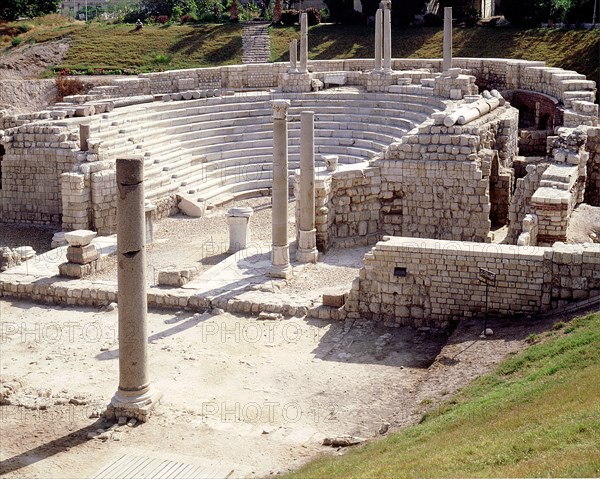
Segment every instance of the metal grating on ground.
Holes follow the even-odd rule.
[[[123,455],[121,458],[104,468],[94,479],[227,479],[233,474],[234,470],[228,467],[210,467],[187,464],[169,460],[131,455]]]

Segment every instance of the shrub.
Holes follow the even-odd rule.
[[[56,86],[57,90],[56,99],[57,102],[62,102],[65,96],[76,95],[82,94],[86,92],[86,88],[82,81],[77,78],[67,78],[63,75],[56,76]]]
[[[25,23],[19,25],[19,30],[23,33],[25,33],[31,30],[32,26],[29,24]]]
[[[169,17],[165,15],[161,15],[156,17],[156,21],[160,24],[165,24],[169,21]]]
[[[294,25],[294,24],[299,22],[299,11],[297,10],[286,10],[281,13],[281,23],[284,25],[289,26]]]
[[[17,47],[18,46],[22,43],[23,39],[19,37],[14,37],[13,39],[12,37],[11,43],[13,47]]]
[[[308,25],[316,25],[320,23],[321,21],[321,15],[319,10],[315,8],[309,8],[307,9],[306,9]]]
[[[170,63],[172,58],[170,55],[164,54],[159,53],[154,56],[154,62],[157,64],[166,64]]]
[[[189,23],[194,21],[194,19],[191,15],[187,14],[180,17],[180,23],[183,24]]]

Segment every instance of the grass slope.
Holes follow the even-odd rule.
[[[524,30],[512,29],[475,28],[471,29],[453,29],[453,55],[459,57],[507,58],[546,61],[547,65],[571,69],[586,75],[590,79],[600,83],[600,30],[590,31],[579,30],[565,31],[550,29],[538,29]],[[355,58],[371,58],[374,51],[374,29],[369,27],[331,25],[327,24],[314,26],[309,29],[309,59]],[[393,58],[442,58],[443,31],[438,28],[392,28]],[[299,27],[287,27],[283,28],[271,28],[271,61],[287,61],[289,57],[289,42],[294,38],[300,39]]]
[[[37,43],[69,37],[73,40],[64,62],[56,67],[75,69],[112,69],[129,70],[133,72],[144,72],[234,64],[240,64],[242,56],[241,26],[232,24],[209,24],[197,26],[183,25],[160,26],[148,25],[138,32],[133,31],[133,26],[124,24],[110,25],[97,22],[86,23],[70,21],[58,15],[52,15],[36,21],[6,24],[0,28],[0,36],[4,33],[13,33],[29,28],[26,32],[18,34],[24,43]],[[10,37],[6,34],[5,44],[10,45]]]
[[[566,325],[559,322],[554,330],[545,334],[542,342],[503,362],[494,373],[479,378],[450,402],[424,418],[423,422],[400,433],[349,452],[343,457],[319,459],[285,478],[345,478],[513,477],[600,477],[600,312],[576,320]]]

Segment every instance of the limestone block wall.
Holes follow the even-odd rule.
[[[564,126],[568,127],[589,126],[600,126],[600,123],[598,117],[598,104],[593,103],[593,101],[572,101],[572,109],[564,111]]]
[[[93,229],[97,231],[99,235],[107,235],[116,232],[116,214],[117,192],[116,174],[113,163],[110,168],[90,173],[92,209],[92,221]]]
[[[334,220],[330,227],[329,232],[334,238],[334,242],[337,246],[346,247],[358,245],[374,244],[378,240],[379,224],[379,212],[381,207],[379,199],[382,178],[378,167],[364,167],[357,170],[346,171],[333,174],[331,202],[329,207],[334,213]]]
[[[587,175],[584,201],[588,204],[595,206],[600,206],[600,127],[592,127],[590,128],[586,128],[587,138],[586,151],[588,152],[589,156],[587,164]]]
[[[485,310],[485,286],[478,278],[479,269],[483,268],[496,274],[496,285],[489,288],[489,310],[491,315],[533,314],[564,305],[570,300],[591,298],[600,295],[600,245],[558,245],[554,248],[529,247],[394,237],[380,242],[365,257],[365,263],[354,283],[345,307],[348,317],[385,321],[387,325],[446,326],[449,321],[477,316],[482,317]]]
[[[91,206],[90,201],[90,184],[89,177],[79,172],[69,172],[61,175],[62,218],[62,227],[66,230],[89,229],[90,225]]]
[[[541,180],[543,174],[549,165],[545,158],[537,158],[531,163],[526,166],[526,175],[516,180],[515,188],[511,200],[509,208],[509,226],[507,236],[507,242],[514,244],[522,231],[522,223],[526,215],[532,211],[531,206],[531,199],[534,193],[539,187]]]
[[[546,264],[549,270],[551,264],[551,299],[550,309],[565,307],[569,302],[584,300],[598,296],[600,292],[600,244],[572,244],[556,243],[545,255],[550,261]],[[550,277],[549,272],[545,274],[545,278]]]
[[[54,125],[30,124],[14,130],[6,130],[0,141],[7,149],[2,161],[2,178],[0,220],[7,222],[14,222],[44,224],[57,223],[61,221],[62,208],[61,189],[61,174],[70,171],[77,162],[77,135],[72,134],[64,127]]]
[[[381,172],[381,228],[385,233],[398,236],[407,236],[474,241],[486,241],[490,228],[490,164],[485,165],[486,154],[484,150],[496,151],[503,168],[509,168],[512,152],[516,150],[517,134],[517,123],[516,110],[504,105],[476,121],[463,126],[448,127],[427,121],[386,150],[383,160],[375,161]],[[507,208],[509,198],[505,198]]]
[[[519,154],[523,156],[536,156],[545,155],[546,152],[547,138],[553,134],[553,130],[534,130],[524,129],[519,131]]]
[[[549,245],[556,241],[565,241],[571,214],[576,205],[583,201],[586,178],[586,165],[589,155],[585,150],[587,135],[584,130],[561,128],[558,136],[550,137],[548,141],[548,146],[552,162],[542,175],[540,185],[531,198],[531,209],[538,217],[538,244]]]

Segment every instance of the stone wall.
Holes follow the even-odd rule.
[[[534,160],[525,166],[526,172],[525,176],[516,180],[515,187],[509,208],[509,227],[506,239],[508,243],[515,244],[522,231],[522,223],[525,216],[531,212],[531,199],[534,193],[539,187],[541,180],[543,174],[549,165],[544,158],[530,157]]]
[[[447,326],[448,321],[480,316],[484,317],[486,286],[478,278],[480,267],[496,274],[495,286],[489,288],[489,311],[491,315],[521,315],[534,314],[565,305],[568,301],[587,299],[600,295],[600,244],[566,245],[559,243],[553,248],[530,247],[394,237],[380,242],[365,257],[365,263],[354,283],[345,307],[348,317],[383,321],[388,325]]]
[[[0,80],[0,111],[3,107],[8,108],[13,108],[19,111],[33,111],[42,109],[55,102],[57,93],[55,80],[49,79],[47,80]],[[4,129],[7,127],[0,122],[0,129]]]
[[[0,191],[0,218],[7,222],[33,223],[40,224],[61,223],[62,203],[60,187],[62,173],[70,171],[77,162],[77,137],[62,126],[30,124],[19,128],[19,130],[0,137],[0,142],[5,145],[11,143],[2,160],[2,187]]]
[[[378,167],[362,167],[362,169],[333,173],[331,202],[329,207],[334,213],[334,219],[329,228],[328,234],[333,236],[335,245],[339,247],[348,247],[358,245],[374,244],[378,240],[379,224],[379,212],[381,207],[379,198],[382,178]]]
[[[587,175],[584,202],[593,206],[600,206],[600,127],[594,127],[592,128],[586,128],[587,138],[586,150],[590,156],[587,163]]]
[[[382,160],[378,160],[375,164],[380,167],[382,180],[381,191],[381,228],[386,233],[392,235],[475,241],[486,241],[490,230],[490,151],[495,151],[500,160],[500,168],[510,168],[517,142],[517,111],[509,107],[500,107],[489,114],[466,125],[448,127],[428,121],[396,143],[392,144]],[[508,210],[509,197],[506,197],[504,210]]]

